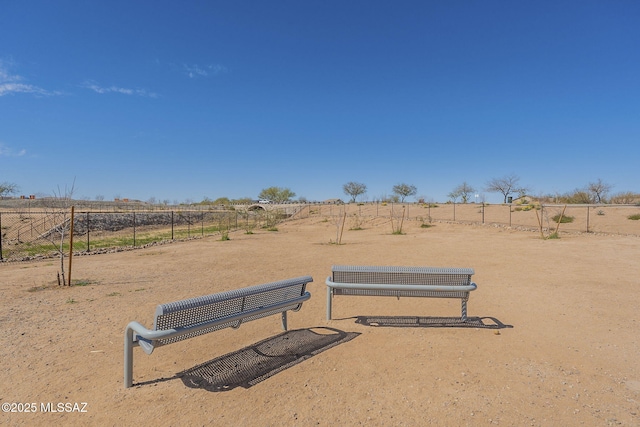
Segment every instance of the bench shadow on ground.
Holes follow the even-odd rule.
[[[345,332],[337,329],[325,327],[318,327],[306,329],[291,330],[251,345],[237,351],[229,353],[179,373],[171,379],[180,378],[187,387],[194,388],[199,388],[214,392],[228,391],[238,387],[249,388],[271,377],[280,372],[306,360],[331,348],[349,341],[357,337],[361,333],[351,332]]]
[[[513,326],[504,324],[499,320],[493,317],[467,317],[467,321],[463,322],[460,317],[430,317],[408,316],[357,316],[355,322],[364,326],[381,327],[412,327],[435,328],[471,328],[496,329],[513,328]],[[345,319],[335,319],[338,320],[347,320]]]

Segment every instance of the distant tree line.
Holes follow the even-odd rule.
[[[503,203],[507,203],[514,199],[527,197],[550,203],[575,204],[598,204],[602,203],[625,204],[635,204],[640,203],[640,193],[628,191],[611,194],[613,186],[599,178],[595,182],[590,182],[584,187],[562,194],[533,196],[529,187],[520,184],[520,177],[515,174],[509,174],[501,177],[491,178],[480,190],[466,181],[453,188],[447,195],[450,201],[456,203],[469,203],[473,201],[478,202],[478,197],[484,203],[484,195],[478,193],[483,191],[502,195]],[[274,203],[282,203],[291,202],[296,195],[290,188],[273,186],[262,189],[257,199]],[[415,185],[402,182],[393,186],[391,196],[384,195],[375,201],[404,203],[410,197],[415,197],[419,191]],[[184,203],[190,205],[217,205],[250,204],[257,201],[248,197],[233,199],[226,197],[220,197],[214,200],[205,197],[201,202],[195,203],[190,200]],[[343,193],[349,197],[349,202],[355,203],[367,193],[367,185],[361,182],[349,181],[342,186]],[[8,182],[0,182],[0,199],[16,194],[20,188],[15,184]],[[153,205],[159,204],[170,205],[169,200],[158,201],[155,197],[151,197],[146,203]],[[417,201],[424,202],[425,196],[419,196]],[[297,200],[302,203],[307,201],[303,196]],[[95,196],[98,201],[104,200],[104,196]],[[172,203],[178,205],[177,200]]]
[[[548,195],[533,197],[530,193],[530,187],[520,184],[520,177],[515,174],[509,174],[504,176],[493,178],[486,182],[484,187],[480,190],[465,181],[454,188],[447,196],[451,202],[467,203],[476,200],[479,196],[484,203],[484,195],[479,195],[479,191],[502,194],[504,204],[516,199],[527,197],[554,203],[573,204],[598,204],[602,203],[625,204],[640,203],[640,194],[628,191],[610,195],[613,186],[601,179],[588,183],[584,188],[580,188],[562,195]],[[401,183],[392,187],[393,196],[383,196],[380,201],[387,202],[404,202],[406,198],[417,194],[416,185]],[[343,185],[343,192],[350,197],[350,202],[356,202],[358,198],[366,194],[367,186],[363,183],[351,181]],[[418,200],[424,203],[424,196]]]

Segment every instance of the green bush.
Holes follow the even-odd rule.
[[[640,214],[635,214],[628,216],[628,219],[633,220],[640,220]]]
[[[560,214],[558,214],[554,216],[553,215],[552,220],[556,223],[571,223],[574,221],[575,217],[571,216],[562,216],[562,218]]]

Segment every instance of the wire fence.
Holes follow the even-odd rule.
[[[447,203],[441,204],[431,203],[427,204],[409,203],[353,203],[344,205],[308,205],[296,215],[301,218],[316,216],[334,217],[346,214],[348,219],[361,220],[367,218],[387,218],[391,221],[403,218],[408,221],[416,221],[422,224],[437,222],[447,222],[496,225],[537,231],[541,228],[545,231],[574,232],[601,233],[640,236],[640,205],[583,205],[525,204],[521,205],[509,204],[482,204],[471,203],[465,204]]]
[[[200,210],[162,211],[138,211],[122,212],[92,211],[74,212],[72,228],[70,209],[55,209],[47,211],[0,211],[0,260],[26,260],[53,256],[69,252],[71,230],[73,230],[73,252],[93,252],[125,247],[138,247],[160,242],[216,235],[223,237],[236,230],[243,230],[250,234],[254,228],[273,226],[277,221],[284,219],[282,212],[250,211],[204,211]]]
[[[350,204],[303,204],[285,207],[271,206],[267,209],[251,210],[251,206],[239,206],[223,210],[179,210],[83,211],[74,213],[73,226],[73,252],[94,252],[126,247],[138,247],[166,241],[218,235],[222,238],[231,231],[242,230],[251,234],[255,228],[274,229],[277,223],[287,218],[300,219],[315,217],[346,217],[353,223],[361,224],[366,219],[397,221],[398,219],[425,224],[436,222],[447,222],[496,225],[531,230],[558,231],[562,233],[599,233],[640,236],[640,206],[626,205],[547,205],[471,204],[366,203]],[[0,261],[23,260],[53,256],[69,252],[71,224],[71,216],[68,209],[32,210],[0,211]]]

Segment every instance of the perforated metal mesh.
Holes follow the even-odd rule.
[[[471,277],[474,273],[474,269],[460,268],[407,267],[371,266],[332,266],[333,282],[340,283],[411,285],[429,285],[466,286],[471,283]],[[367,289],[333,288],[334,295],[356,295],[410,297],[468,298],[469,291],[439,291]]]
[[[298,278],[249,287],[160,305],[157,307],[154,325],[154,330],[161,330],[187,328],[257,309],[264,308],[294,299],[305,294],[306,284],[313,280],[309,275]],[[229,327],[238,327],[240,323],[257,319],[289,310],[300,310],[301,303],[293,303],[293,304],[247,317],[241,320],[235,320],[170,338],[155,341],[154,346],[161,346]]]

